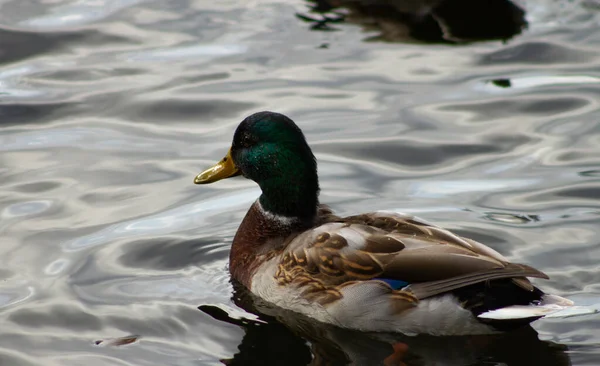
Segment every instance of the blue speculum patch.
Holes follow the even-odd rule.
[[[395,290],[401,289],[409,285],[409,283],[405,281],[395,279],[381,278],[375,278],[378,280],[382,281],[386,283]]]

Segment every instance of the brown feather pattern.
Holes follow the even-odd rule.
[[[470,239],[460,237],[446,230],[421,221],[413,217],[390,213],[369,213],[342,218],[334,215],[326,208],[320,208],[319,225],[310,230],[299,234],[289,241],[283,251],[278,269],[275,276],[278,284],[282,286],[297,286],[304,297],[322,304],[328,304],[342,298],[343,288],[358,281],[366,281],[387,278],[403,280],[412,284],[402,290],[389,290],[389,298],[397,311],[403,311],[416,305],[419,300],[483,281],[513,277],[516,284],[530,291],[533,287],[525,277],[535,277],[548,278],[545,274],[529,266],[511,263],[492,249]]]

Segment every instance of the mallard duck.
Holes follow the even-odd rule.
[[[239,175],[252,180],[260,186],[262,194],[252,205],[241,223],[233,240],[229,260],[229,269],[232,277],[260,298],[277,306],[303,314],[319,321],[357,330],[411,334],[455,335],[492,333],[525,325],[538,318],[559,313],[572,306],[574,302],[558,296],[546,294],[531,283],[526,277],[549,278],[543,272],[524,264],[512,263],[496,251],[476,241],[459,236],[414,216],[392,212],[373,212],[344,217],[336,216],[328,206],[319,203],[319,186],[316,160],[300,128],[287,116],[272,112],[258,112],[244,119],[235,131],[231,148],[220,162],[195,177],[195,184],[206,184]]]

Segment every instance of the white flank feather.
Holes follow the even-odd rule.
[[[592,314],[600,312],[598,305],[592,306],[574,306],[573,301],[554,295],[544,295],[540,304],[536,305],[516,305],[490,311],[480,314],[478,318],[500,320],[519,319],[536,317],[553,318],[563,318],[575,316]]]

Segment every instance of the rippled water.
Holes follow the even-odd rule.
[[[0,308],[0,365],[235,365],[376,364],[400,364],[399,353],[406,364],[600,365],[600,315],[537,321],[530,330],[498,337],[431,338],[376,337],[320,326],[271,309],[261,309],[263,322],[237,319],[247,295],[234,295],[226,267],[229,246],[239,222],[258,193],[256,185],[240,178],[202,187],[192,185],[193,176],[226,153],[235,126],[245,116],[259,110],[275,110],[289,115],[302,127],[318,158],[323,200],[342,214],[392,208],[412,213],[490,245],[513,260],[530,264],[551,275],[550,281],[535,281],[544,289],[584,303],[600,303],[600,8],[598,1],[532,0],[520,11],[465,17],[458,4],[446,3],[433,17],[423,5],[410,17],[389,9],[351,4],[344,8],[300,0],[162,1],[127,0],[77,1],[12,0],[0,2]],[[505,28],[476,33],[495,20]]]

